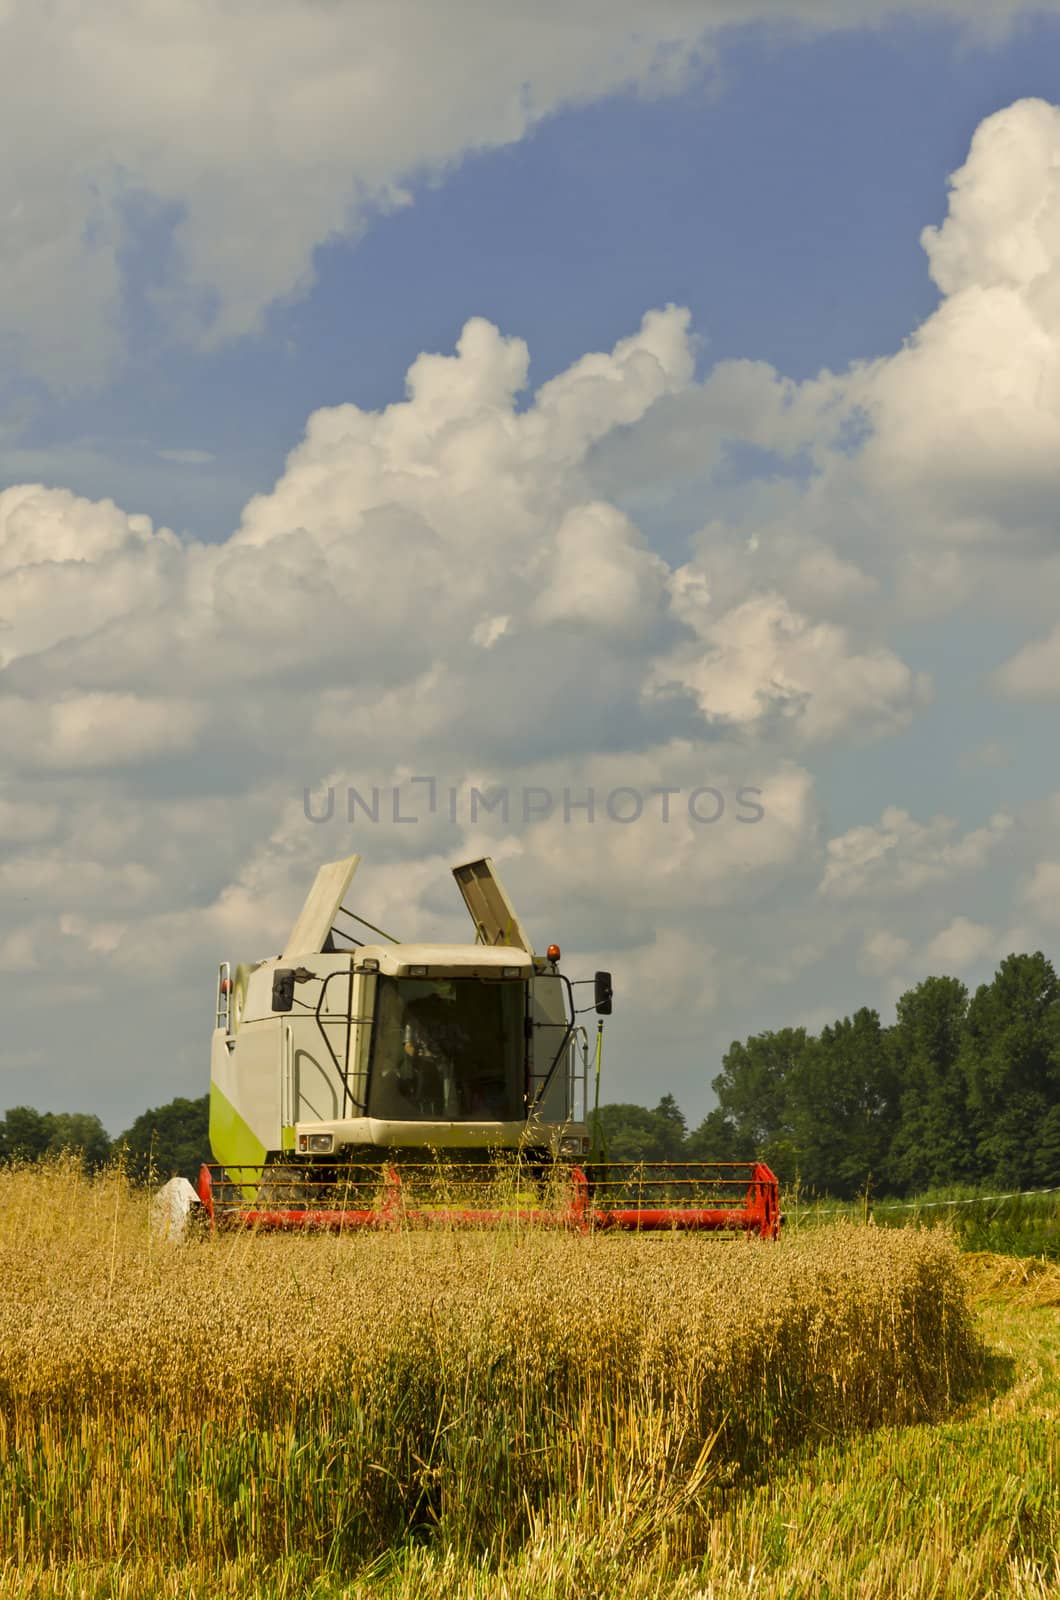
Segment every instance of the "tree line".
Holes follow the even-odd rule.
[[[182,1175],[194,1183],[202,1163],[211,1160],[208,1137],[208,1094],[197,1099],[177,1098],[164,1106],[144,1112],[128,1130],[112,1141],[98,1116],[86,1113],[43,1113],[26,1106],[9,1109],[0,1121],[0,1161],[32,1161],[70,1151],[79,1155],[87,1171],[98,1170],[120,1155],[133,1179],[144,1181]]]
[[[1050,961],[1041,952],[1006,957],[991,982],[971,995],[956,977],[928,977],[898,999],[895,1023],[884,1027],[877,1012],[865,1007],[813,1034],[801,1027],[764,1032],[732,1043],[712,1084],[719,1104],[691,1131],[673,1094],[665,1094],[653,1109],[634,1104],[603,1104],[598,1129],[612,1161],[767,1161],[786,1186],[798,1181],[810,1192],[848,1199],[870,1187],[873,1193],[899,1196],[956,1184],[994,1184],[1013,1189],[1060,1186],[1060,981]],[[111,1141],[98,1117],[84,1113],[43,1113],[17,1106],[0,1119],[0,1160],[31,1160],[64,1150],[79,1150],[87,1168],[99,1168],[121,1150],[133,1177],[164,1179],[179,1173],[194,1181],[202,1161],[209,1161],[208,1095],[194,1100],[181,1098],[142,1114],[120,1138]]]
[[[994,1184],[1013,1189],[1060,1186],[1060,981],[1050,961],[1041,952],[1006,957],[992,980],[970,996],[964,984],[952,977],[928,977],[900,997],[893,1025],[882,1027],[878,1013],[865,1007],[814,1034],[801,1027],[764,1032],[732,1044],[712,1085],[719,1104],[691,1131],[672,1095],[665,1095],[652,1111],[636,1105],[602,1105],[600,1124],[611,1160],[766,1161],[789,1186],[797,1179],[809,1191],[848,1199],[865,1190],[899,1196],[957,1184]]]

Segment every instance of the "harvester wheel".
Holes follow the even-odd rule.
[[[256,1202],[259,1209],[295,1210],[303,1208],[314,1200],[315,1186],[308,1179],[308,1175],[303,1165],[271,1161],[263,1170],[258,1187]]]

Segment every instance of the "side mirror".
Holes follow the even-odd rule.
[[[274,972],[272,992],[272,1011],[277,1012],[288,1012],[293,1009],[294,997],[294,990],[296,975],[294,969],[278,969]]]
[[[601,1015],[610,1015],[612,1011],[613,990],[611,973],[606,971],[596,971],[595,976],[595,1011]]]

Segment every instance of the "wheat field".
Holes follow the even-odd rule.
[[[0,1172],[0,1351],[0,1593],[31,1595],[549,1595],[774,1593],[765,1587],[702,1586],[711,1562],[727,1584],[778,1554],[752,1520],[828,1450],[858,1451],[883,1437],[937,1436],[937,1426],[990,1381],[991,1359],[980,1339],[959,1252],[943,1230],[826,1226],[776,1244],[681,1235],[588,1238],[508,1229],[486,1234],[401,1232],[309,1237],[208,1235],[178,1248],[151,1235],[147,1197],[113,1172],[89,1182],[70,1163]],[[990,1555],[1014,1574],[1021,1544]],[[867,1580],[856,1593],[898,1593]]]

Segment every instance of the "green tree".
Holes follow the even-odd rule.
[[[0,1154],[7,1160],[37,1160],[47,1152],[50,1129],[48,1114],[43,1114],[31,1107],[19,1106],[10,1109],[6,1112],[0,1132]]]
[[[177,1098],[162,1107],[144,1112],[115,1144],[127,1150],[132,1174],[142,1180],[155,1179],[162,1181],[179,1174],[193,1183],[197,1178],[200,1166],[211,1159],[208,1134],[209,1095],[197,1099]]]
[[[747,1159],[739,1143],[735,1125],[719,1105],[711,1110],[703,1120],[688,1136],[686,1143],[686,1157],[691,1161],[714,1162],[725,1162]]]
[[[9,1109],[0,1123],[0,1159],[19,1160],[38,1160],[46,1156],[69,1152],[79,1154],[87,1170],[97,1169],[106,1163],[111,1153],[111,1142],[99,1118],[89,1113],[41,1113],[32,1108],[23,1106]]]
[[[798,1153],[800,1176],[810,1189],[850,1199],[871,1179],[877,1190],[887,1187],[889,1152],[899,1117],[898,1084],[888,1045],[877,1012],[863,1007],[852,1016],[825,1027],[803,1054],[794,1074],[790,1092],[793,1140]]]
[[[1037,1147],[1035,1181],[1044,1187],[1060,1187],[1060,1098],[1052,1106],[1043,1121]]]
[[[671,1159],[679,1159],[683,1153],[687,1132],[687,1124],[686,1119],[675,1098],[671,1093],[663,1095],[654,1110],[654,1115],[664,1126],[670,1147],[674,1153]]]
[[[793,1175],[797,1156],[793,1134],[793,1091],[802,1064],[813,1042],[802,1028],[786,1028],[749,1037],[745,1043],[734,1041],[723,1058],[722,1071],[711,1083],[720,1104],[690,1136],[689,1153],[695,1152],[695,1159],[743,1161],[762,1158],[778,1172]]]
[[[112,1152],[111,1140],[98,1116],[86,1113],[54,1113],[47,1118],[50,1124],[46,1153],[69,1151],[79,1153],[86,1168],[97,1169],[106,1164]]]
[[[961,1056],[975,1138],[976,1177],[1016,1188],[1038,1182],[1042,1159],[1052,1162],[1048,1150],[1040,1151],[1050,1112],[1060,1100],[1060,982],[1052,965],[1040,951],[1030,955],[1008,955],[990,984],[979,987],[970,1005]]]
[[[963,983],[952,977],[928,977],[899,998],[890,1039],[900,1094],[900,1117],[892,1148],[892,1174],[896,1187],[905,1192],[970,1180],[974,1174],[974,1154],[967,1101],[967,1087],[960,1059],[967,1021],[968,993]]]
[[[666,1094],[653,1110],[629,1103],[617,1103],[600,1106],[599,1125],[602,1131],[609,1160],[616,1162],[657,1162],[681,1160],[684,1156],[685,1118],[672,1095]]]

